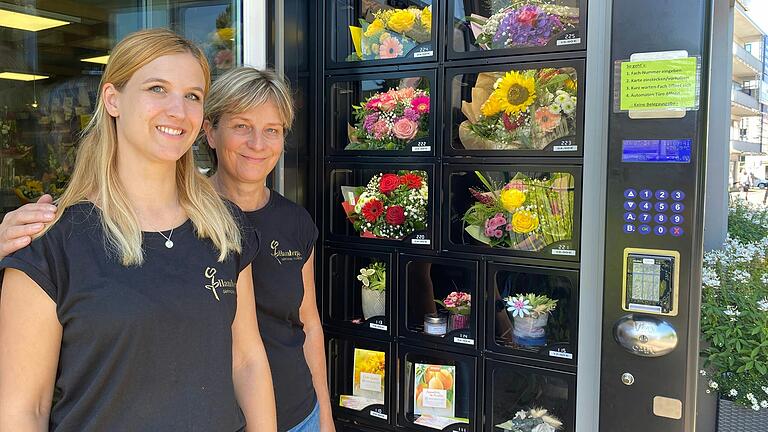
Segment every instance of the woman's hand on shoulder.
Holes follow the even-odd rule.
[[[4,257],[30,244],[33,236],[42,231],[47,223],[51,222],[55,218],[56,206],[52,204],[53,200],[51,196],[47,194],[40,197],[36,203],[28,203],[17,209],[6,214],[0,224],[0,258]]]

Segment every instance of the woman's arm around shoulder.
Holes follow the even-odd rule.
[[[237,285],[237,309],[235,319],[232,327],[233,339],[233,379],[238,402],[245,415],[247,423],[246,432],[263,432],[276,431],[277,427],[275,401],[271,373],[265,349],[259,332],[250,264],[239,275]]]
[[[0,294],[0,431],[29,432],[48,431],[49,419],[62,337],[62,327],[58,320],[54,301],[30,278],[24,273],[16,269],[8,268],[5,273]]]
[[[305,335],[304,354],[312,376],[313,384],[320,408],[320,432],[334,432],[335,430],[328,387],[327,368],[324,334],[316,303],[314,267],[315,263],[313,250],[302,268],[304,294],[300,310],[300,318],[304,326]]]

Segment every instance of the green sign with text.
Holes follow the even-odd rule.
[[[620,111],[648,111],[690,109],[697,109],[697,57],[692,57],[674,59],[622,62],[620,72]]]

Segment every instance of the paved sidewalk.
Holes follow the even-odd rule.
[[[766,203],[764,205],[763,201],[766,196],[768,189],[763,189],[753,188],[745,194],[744,192],[730,192],[730,198],[744,200],[746,194],[746,199],[752,204],[762,206],[768,206],[768,199],[766,199]]]

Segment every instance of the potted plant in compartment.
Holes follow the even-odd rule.
[[[468,18],[472,32],[475,37],[476,45],[485,50],[509,48],[541,47],[547,45],[563,33],[575,30],[579,22],[579,9],[575,7],[563,6],[552,0],[513,0],[508,2],[502,2],[505,6],[497,10],[488,18],[474,13]]]
[[[567,173],[552,173],[549,178],[533,179],[521,173],[502,185],[489,181],[481,172],[475,172],[487,191],[482,192],[473,188],[468,189],[476,201],[464,214],[465,231],[476,241],[489,246],[517,250],[537,252],[548,246],[561,242],[570,242],[572,235],[574,208],[573,177]]]
[[[464,329],[469,327],[469,320],[471,313],[471,295],[460,291],[453,291],[444,300],[434,300],[448,311],[449,314],[448,331]]]
[[[431,38],[432,12],[431,5],[423,8],[410,7],[403,9],[390,8],[382,5],[382,9],[368,14],[359,20],[360,26],[350,26],[350,31],[355,51],[345,60],[349,61],[389,59],[405,57],[420,45],[429,42]]]
[[[386,265],[381,262],[375,261],[367,267],[360,269],[360,274],[356,277],[362,284],[361,296],[363,316],[366,320],[376,316],[383,316],[386,312]]]
[[[399,240],[414,232],[427,229],[427,207],[428,197],[427,174],[423,171],[411,171],[403,170],[396,173],[381,173],[373,176],[365,187],[354,187],[342,186],[342,193],[346,200],[342,204],[348,218],[361,237]]]
[[[534,408],[527,411],[523,410],[517,412],[514,418],[495,426],[500,429],[515,432],[555,432],[562,429],[563,423],[556,417],[548,413],[548,410],[540,408]]]
[[[367,99],[359,106],[353,106],[356,125],[348,127],[349,143],[344,150],[403,150],[409,142],[427,136],[428,132],[430,105],[429,90],[415,89],[411,87],[403,87],[377,93]]]
[[[738,432],[764,431],[768,420],[768,237],[754,243],[745,243],[729,238],[722,248],[705,254],[702,275],[701,331],[705,344],[702,354],[704,361],[701,373],[709,379],[707,392],[717,392],[720,396],[720,406],[718,412],[718,431],[723,432]]]
[[[541,150],[561,138],[574,136],[576,132],[576,73],[574,68],[545,68],[539,69],[503,72],[480,72],[471,93],[471,101],[462,101],[462,112],[467,119],[459,125],[458,136],[464,148],[472,150]]]
[[[504,299],[506,304],[508,313],[513,321],[513,334],[517,343],[524,346],[542,346],[546,345],[546,328],[550,312],[555,310],[558,300],[554,300],[545,295],[539,295],[530,293],[516,296],[509,296]]]

